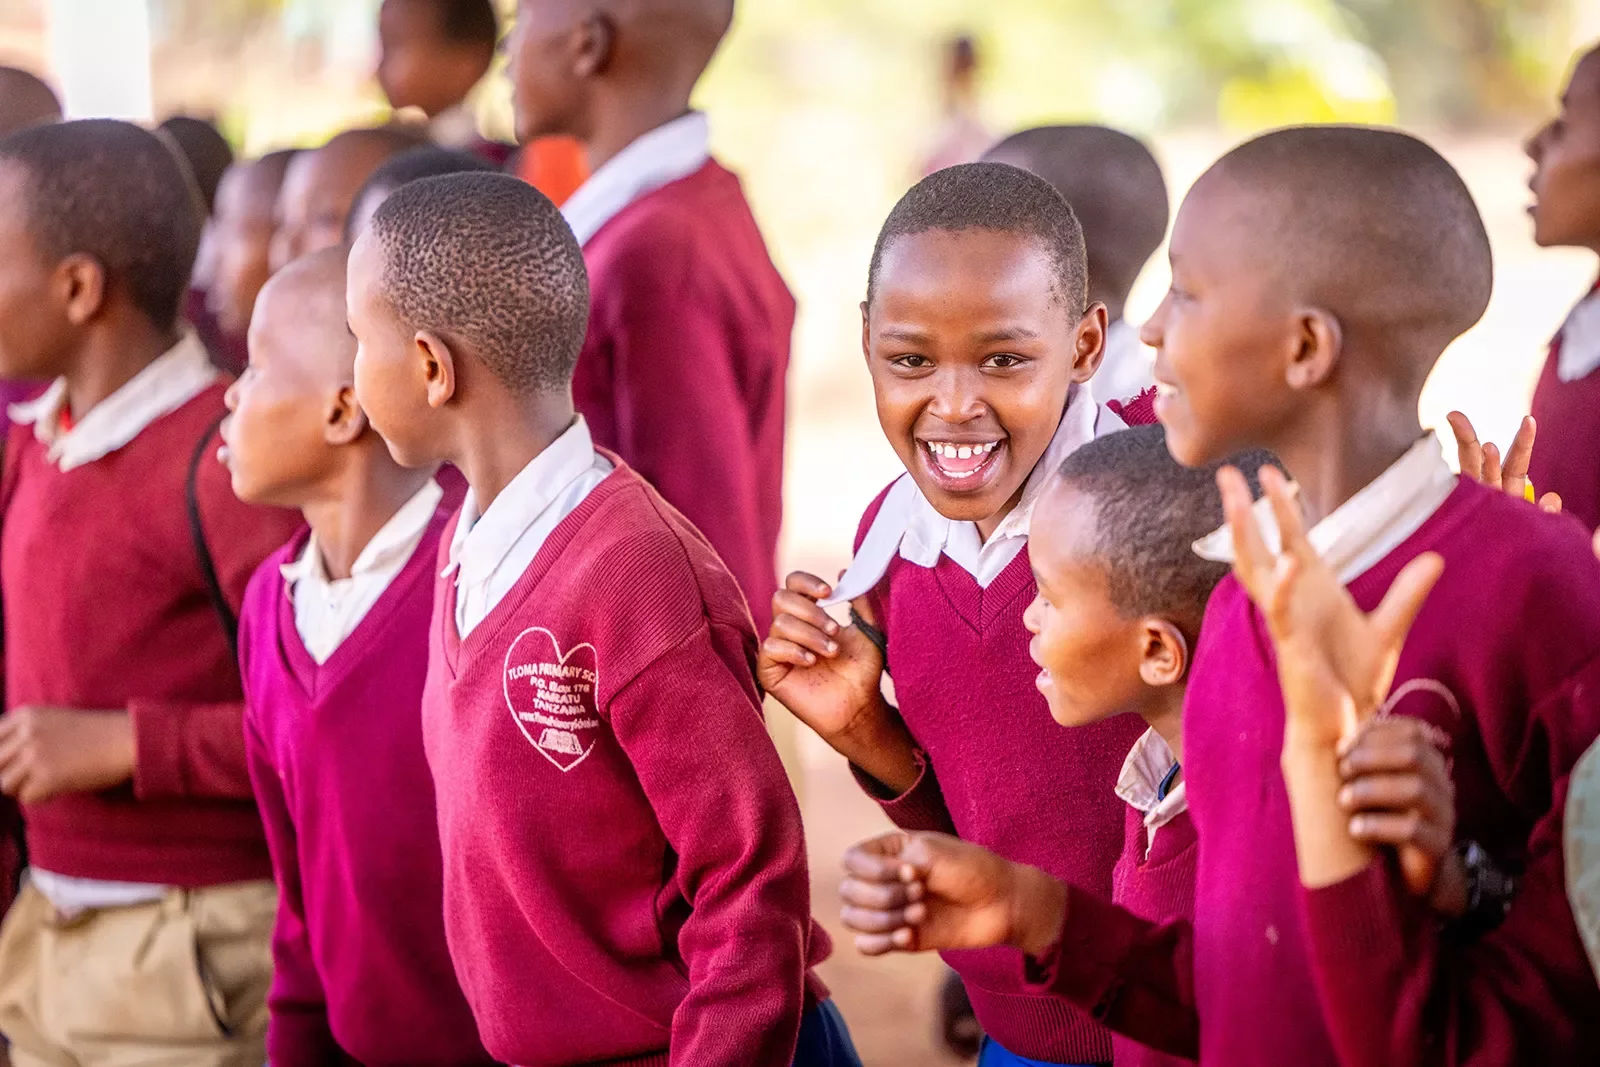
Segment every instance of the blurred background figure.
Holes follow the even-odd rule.
[[[205,308],[220,337],[212,352],[214,360],[226,370],[238,374],[246,361],[245,341],[256,297],[271,274],[270,251],[274,235],[278,196],[287,170],[297,150],[278,150],[252,160],[241,160],[233,164],[221,179],[197,260],[197,277],[205,278]]]
[[[232,147],[214,125],[205,119],[184,115],[168,117],[154,131],[175,155],[206,219],[201,241],[183,310],[184,318],[195,330],[215,365],[238,373],[246,359],[242,337],[232,338],[220,326],[208,305],[208,291],[215,282],[216,254],[210,239],[218,188],[234,157]]]
[[[947,167],[978,160],[996,139],[981,119],[978,95],[980,64],[977,46],[972,36],[960,35],[951,39],[946,46],[942,74],[942,116],[931,147],[921,169],[923,176]]]
[[[271,247],[270,264],[274,272],[298,257],[343,243],[347,218],[359,191],[381,164],[405,151],[426,142],[420,131],[397,126],[351,129],[338,134],[321,147],[300,153],[290,163],[278,196],[276,230]]]
[[[498,18],[492,0],[383,0],[378,13],[379,58],[376,77],[385,96],[396,112],[415,107],[426,116],[428,135],[441,146],[475,152],[497,167],[505,165],[515,146],[483,137],[469,100],[484,80],[494,60],[500,34]]]
[[[0,66],[0,137],[27,127],[61,120],[62,109],[56,94],[45,82],[35,75],[16,67]]]

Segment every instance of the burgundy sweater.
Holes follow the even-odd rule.
[[[489,1062],[449,958],[442,918],[442,867],[431,778],[424,758],[420,708],[427,667],[428,636],[439,536],[450,514],[441,507],[410,559],[353,632],[320,667],[307,652],[295,626],[294,605],[279,568],[301,556],[308,534],[304,532],[265,561],[250,584],[241,621],[240,654],[246,700],[246,747],[281,898],[273,937],[274,977],[269,999],[268,1057],[275,1067],[317,1067],[340,1062],[448,1067]]]
[[[1143,813],[1125,804],[1126,821],[1123,852],[1113,872],[1112,901],[1141,918],[1157,922],[1193,919],[1197,856],[1197,836],[1191,816],[1185,810],[1160,827],[1154,838],[1154,846],[1146,856],[1148,837]],[[1120,1034],[1112,1036],[1114,1067],[1177,1067],[1192,1062],[1189,1058],[1159,1052]]]
[[[1564,511],[1580,519],[1590,531],[1600,527],[1600,369],[1571,382],[1562,382],[1557,372],[1562,340],[1559,334],[1553,341],[1533,396],[1531,413],[1537,421],[1538,437],[1528,474],[1538,494],[1553,491],[1561,495]]]
[[[1284,714],[1265,624],[1231,576],[1210,601],[1185,706],[1185,756],[1189,803],[1200,841],[1195,922],[1143,923],[1120,909],[1071,891],[1062,942],[1037,976],[1048,987],[1091,1005],[1121,1032],[1177,1050],[1194,1047],[1197,1018],[1201,1063],[1282,1065],[1578,1063],[1600,1046],[1600,995],[1564,894],[1560,824],[1569,769],[1600,731],[1600,566],[1577,525],[1465,480],[1410,539],[1348,587],[1361,608],[1372,611],[1404,564],[1426,550],[1440,552],[1447,563],[1402,652],[1388,711],[1425,720],[1453,763],[1459,838],[1479,841],[1504,868],[1524,872],[1512,910],[1501,928],[1472,942],[1455,940],[1403,885],[1388,856],[1337,886],[1308,891],[1300,885],[1280,760]]]
[[[422,724],[435,784],[443,849],[445,924],[456,968],[489,1051],[499,1060],[527,1066],[620,1061],[700,1067],[789,1064],[803,1011],[826,993],[807,971],[828,954],[828,938],[811,922],[805,846],[797,803],[764,725],[753,670],[757,644],[736,584],[698,533],[631,469],[619,466],[555,529],[517,585],[463,641],[455,628],[455,582],[442,578],[436,596]]]
[[[584,246],[592,299],[587,338],[573,379],[574,398],[597,443],[618,453],[704,534],[741,585],[760,635],[771,627],[770,602],[777,585],[776,558],[782,510],[786,376],[796,304],[771,260],[737,177],[710,160],[698,172],[642,196],[605,224]]]
[[[24,809],[31,862],[56,874],[196,887],[270,877],[271,868],[247,772],[241,724],[240,679],[232,648],[207,592],[186,513],[186,478],[195,448],[219,421],[226,382],[218,382],[181,407],[156,420],[120,449],[65,473],[50,463],[31,426],[13,427],[6,444],[0,582],[4,603],[6,708],[43,705],[131,711],[137,763],[131,784],[98,793],[65,795]],[[298,513],[249,507],[234,498],[227,470],[208,456],[199,467],[198,492],[202,523],[221,587],[235,613],[256,566],[300,526]]]
[[[1054,721],[1034,682],[1038,669],[1029,656],[1023,612],[1036,590],[1026,547],[986,589],[946,555],[931,570],[896,557],[870,599],[888,643],[888,665],[902,717],[920,750],[922,776],[903,796],[886,798],[880,785],[857,773],[894,823],[908,830],[943,830],[987,847],[1013,861],[1034,865],[1061,879],[1109,898],[1113,870],[1123,846],[1125,805],[1113,791],[1127,753],[1146,727],[1135,715],[1066,730]],[[984,1032],[1016,1055],[1058,1063],[1105,1062],[1111,1055],[1110,1035],[1074,1005],[1024,988],[1021,955],[1008,948],[944,953],[946,961],[961,975]],[[881,494],[862,519],[857,549],[883,500]]]

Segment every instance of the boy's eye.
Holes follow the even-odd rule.
[[[929,368],[933,363],[926,357],[915,353],[911,353],[891,358],[890,363],[899,368],[911,370]]]
[[[991,367],[999,369],[1007,369],[1020,366],[1027,362],[1023,357],[1010,353],[997,353],[988,357],[985,361],[985,365]]]

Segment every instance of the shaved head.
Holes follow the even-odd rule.
[[[1492,285],[1492,256],[1486,230],[1469,190],[1451,164],[1420,139],[1396,131],[1362,127],[1319,126],[1283,129],[1252,140],[1229,152],[1197,182],[1190,201],[1223,217],[1248,249],[1240,252],[1255,269],[1271,272],[1274,287],[1290,299],[1334,313],[1344,328],[1382,337],[1392,352],[1410,348],[1428,359],[1416,382],[1418,387],[1442,349],[1479,320],[1487,307]]]
[[[346,221],[359,191],[371,175],[386,161],[425,142],[420,132],[400,127],[379,127],[344,131],[316,150],[301,153],[289,165],[278,200],[278,234],[273,247],[272,261],[274,270],[307,253],[343,244]]]
[[[320,387],[334,389],[351,383],[357,344],[347,325],[345,302],[347,256],[342,248],[320,250],[295,260],[272,277],[260,293],[257,316],[265,330],[275,335],[282,331],[282,342],[273,346],[278,360],[291,360]]]
[[[28,127],[61,121],[63,114],[61,105],[55,94],[47,84],[35,75],[14,67],[0,66],[0,137]]]
[[[1169,200],[1161,169],[1149,149],[1135,137],[1103,126],[1073,125],[1032,128],[1012,135],[987,152],[983,158],[1028,170],[1051,184],[1069,202],[1081,225],[1087,251],[1090,297],[1107,303],[1117,318],[1139,274],[1164,239],[1169,217]]]

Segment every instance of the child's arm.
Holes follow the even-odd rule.
[[[270,752],[248,712],[245,721],[247,761],[279,891],[279,901],[272,938],[273,978],[268,995],[269,1021],[266,1047],[269,1061],[277,1067],[319,1067],[347,1061],[330,1031],[324,990],[310,951],[299,867],[296,832]]]
[[[898,713],[885,701],[880,688],[884,665],[883,652],[855,625],[840,626],[817,603],[831,595],[832,588],[817,576],[794,571],[773,599],[773,629],[762,644],[757,673],[760,685],[855,766],[867,778],[870,791],[902,829],[954,830],[931,767],[920,753]],[[857,613],[871,623],[871,607],[864,598],[854,604]]]
[[[841,884],[842,919],[863,954],[983,948],[1006,944],[1027,954],[1030,983],[1040,990],[1072,1001],[1112,1029],[1161,1051],[1193,1058],[1198,1055],[1198,1023],[1193,990],[1191,926],[1187,922],[1151,923],[1032,867],[1008,861],[982,847],[938,833],[890,833],[854,846],[844,857],[847,876]]]
[[[687,971],[688,991],[672,1018],[669,1059],[673,1067],[725,1067],[788,1063],[794,1053],[802,1011],[811,924],[808,868],[799,808],[761,715],[758,693],[743,659],[731,664],[725,650],[740,638],[702,626],[656,659],[609,700],[606,714],[677,859],[672,876],[692,908],[677,935],[677,947]]]
[[[1286,708],[1284,767],[1296,837],[1312,963],[1327,1022],[1342,1062],[1349,1064],[1394,1063],[1486,1064],[1575,1061],[1594,1040],[1600,999],[1564,901],[1560,844],[1565,775],[1553,782],[1553,808],[1532,827],[1522,884],[1502,926],[1483,936],[1463,943],[1406,890],[1399,865],[1352,837],[1337,803],[1339,741],[1382,703],[1409,623],[1441,568],[1437,558],[1419,557],[1403,570],[1376,613],[1365,617],[1309,545],[1281,478],[1268,471],[1261,477],[1283,530],[1283,556],[1267,554],[1248,514],[1249,494],[1235,471],[1219,477],[1239,554],[1240,579],[1263,611],[1274,639]],[[1600,662],[1592,662],[1540,706],[1529,709],[1526,721],[1540,748],[1565,738],[1538,724],[1591,721],[1593,712],[1577,703],[1600,682]]]

